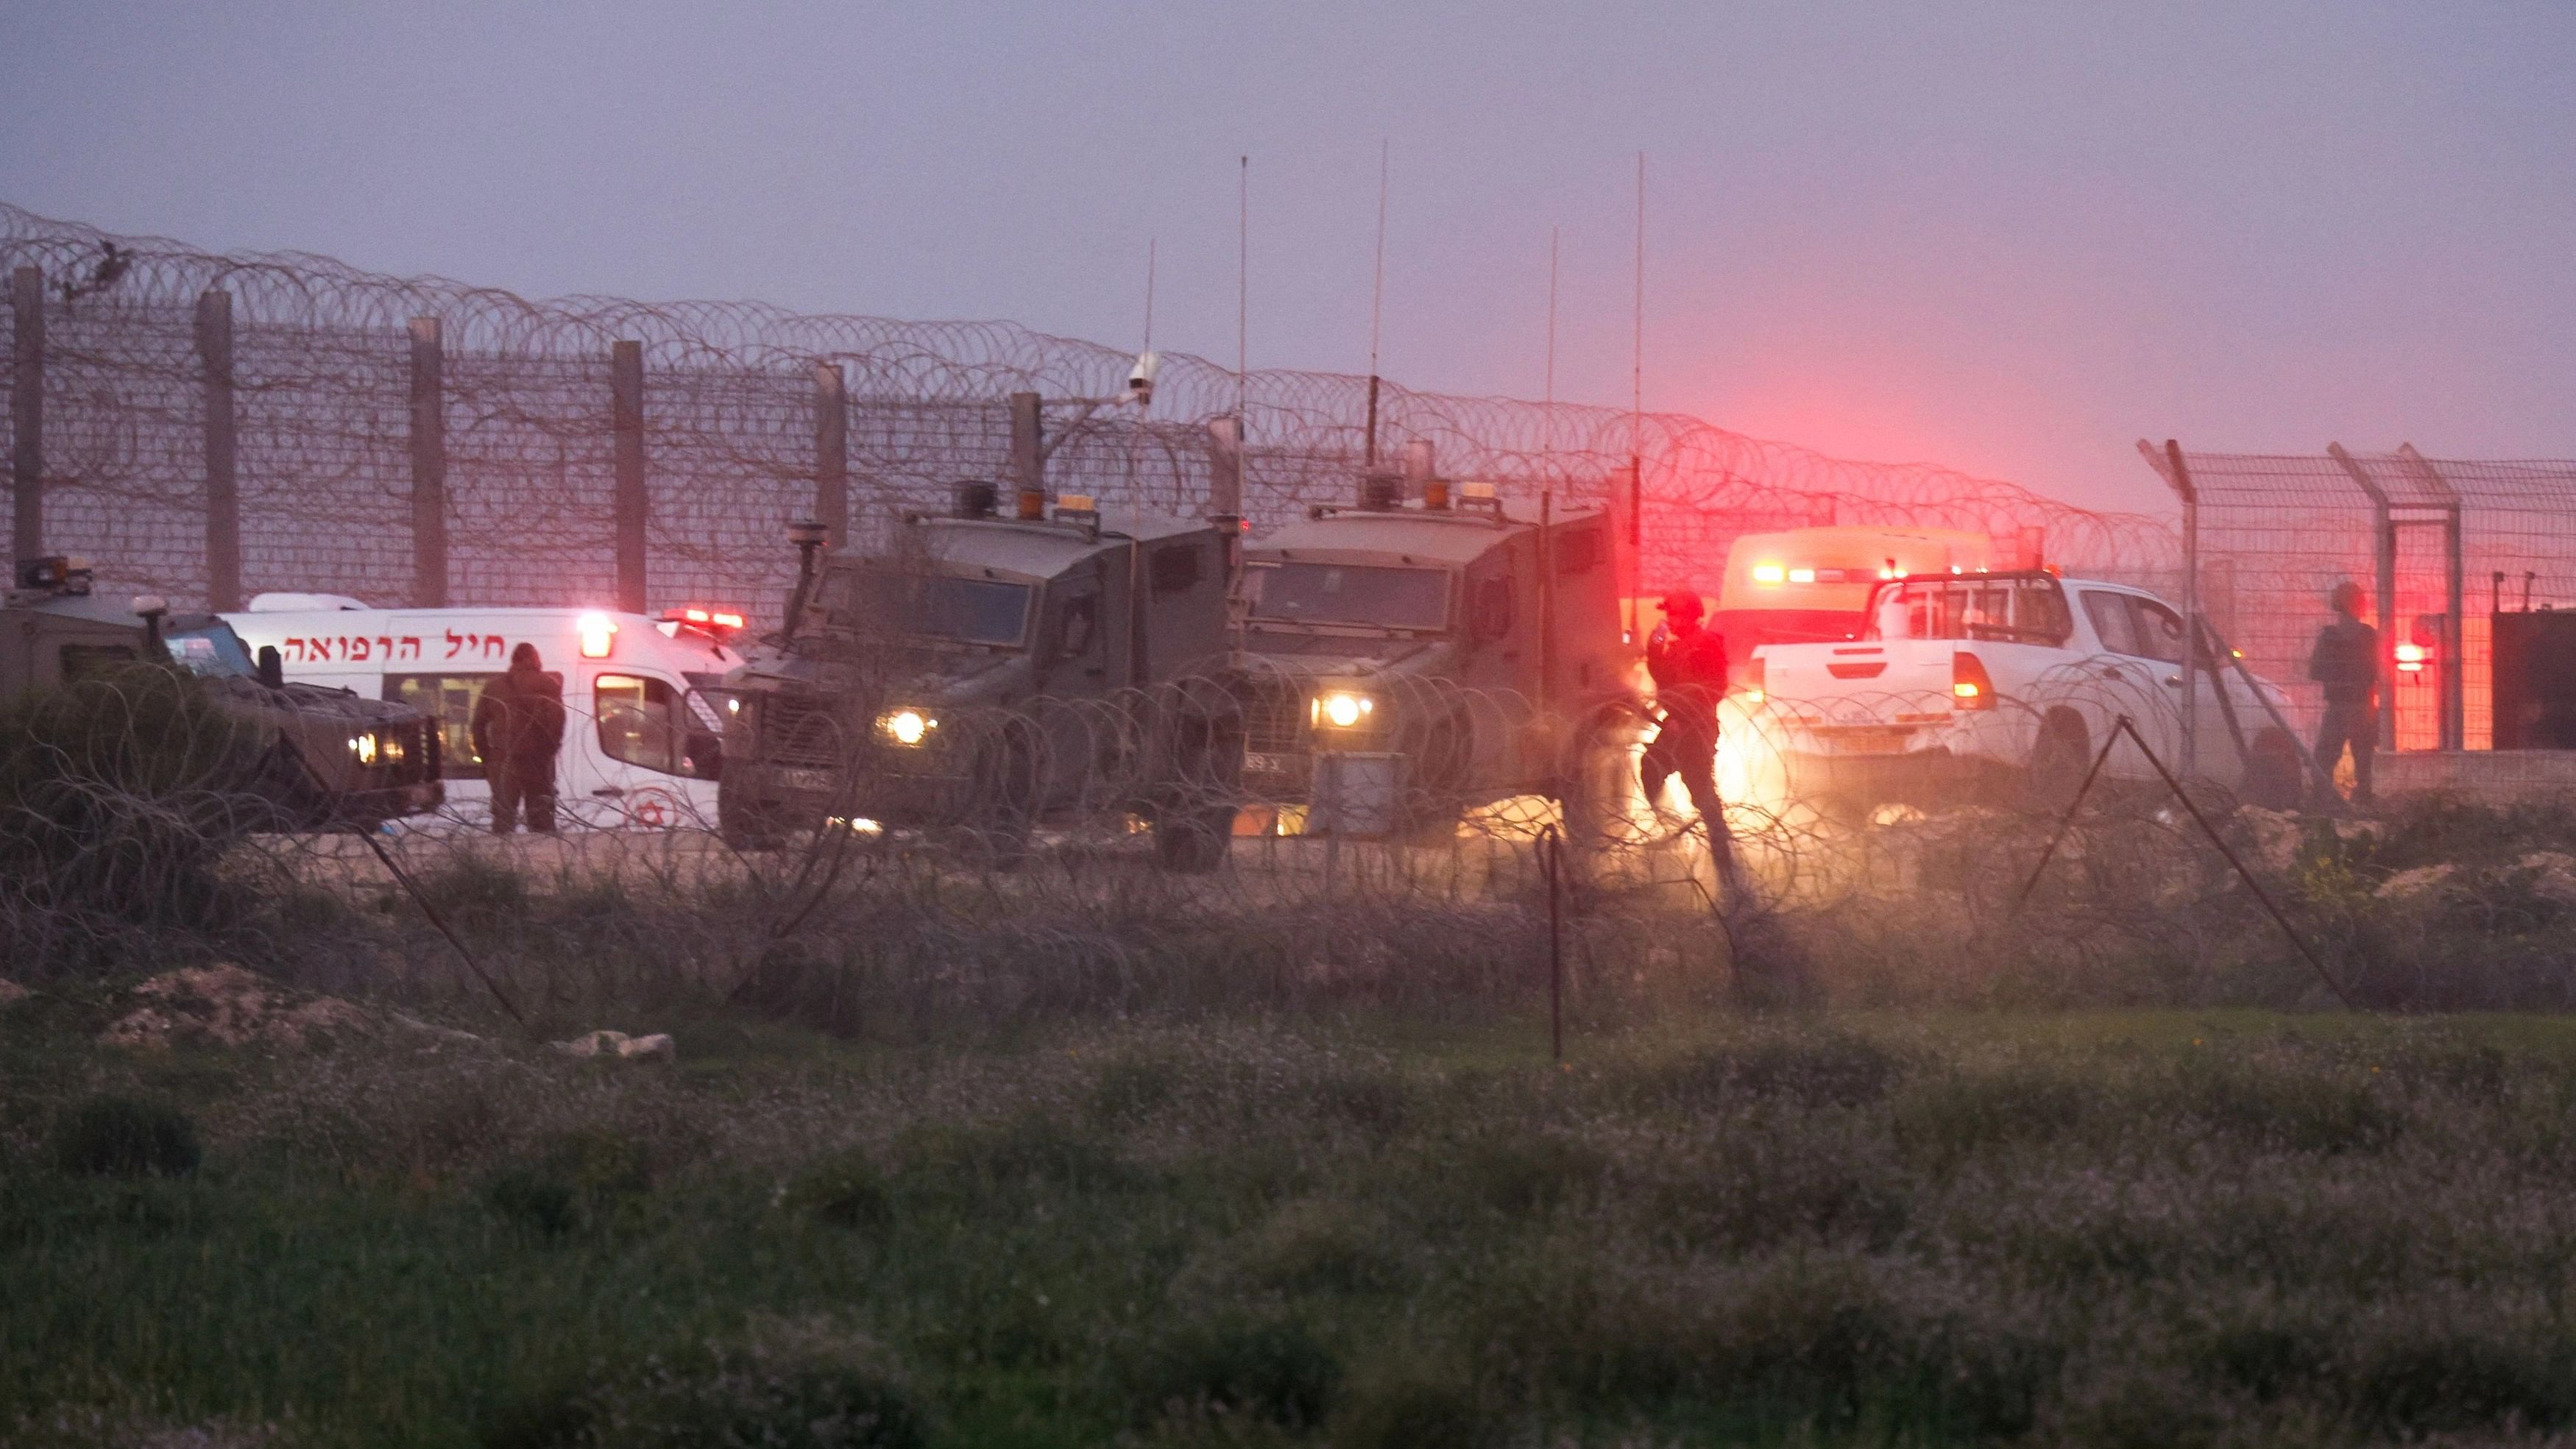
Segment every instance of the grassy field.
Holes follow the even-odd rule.
[[[0,1010],[0,1435],[17,1444],[132,1442],[423,1445],[714,1444],[2188,1444],[2514,1441],[2576,1426],[2576,1027],[2540,1019],[2179,1014],[1746,1017],[1706,1011],[1579,1037],[1563,1070],[1547,1062],[1543,1021],[1339,1013],[1029,1029],[936,1048],[857,1044],[721,1013],[680,1025],[677,1063],[578,1062],[538,1050],[388,1038],[311,1056],[99,1048],[100,1001],[57,991]]]

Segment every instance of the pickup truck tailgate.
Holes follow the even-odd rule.
[[[1946,710],[1951,686],[1952,656],[1958,645],[1948,640],[1894,640],[1881,642],[1769,645],[1761,650],[1764,694],[1783,706],[1883,700],[1890,695],[1928,695],[1936,707]],[[1858,712],[1839,707],[1828,712],[1837,715]]]

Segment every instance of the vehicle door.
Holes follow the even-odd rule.
[[[2105,727],[2120,715],[2128,716],[2143,739],[2170,768],[2179,762],[2182,737],[2182,669],[2184,633],[2179,615],[2155,602],[2116,589],[2082,588],[2082,608],[2104,652],[2080,665],[2088,692],[2095,699]],[[2105,768],[2125,778],[2152,778],[2155,768],[2132,749],[2115,750]]]
[[[594,828],[674,829],[713,825],[713,782],[719,768],[711,744],[716,738],[693,713],[689,688],[678,679],[656,668],[626,663],[585,664],[578,673],[579,691],[567,689],[565,745],[558,761],[558,802],[572,821]]]
[[[445,814],[466,825],[481,828],[489,824],[490,786],[486,764],[474,747],[470,723],[484,687],[499,676],[499,670],[416,664],[401,670],[389,670],[382,677],[382,698],[409,706],[434,723],[441,733],[441,774],[445,789]]]
[[[1038,698],[1033,701],[1043,759],[1037,761],[1042,808],[1054,809],[1104,793],[1107,778],[1114,773],[1122,743],[1111,719],[1126,712],[1110,709],[1105,697],[1112,692],[1109,603],[1097,567],[1068,574],[1047,584],[1034,647],[1037,655]]]
[[[2185,626],[2179,613],[2156,599],[2131,595],[2130,603],[2141,643],[2163,670],[2157,677],[2172,700],[2176,739],[2167,763],[2180,772],[2183,760],[2181,732],[2187,693],[2195,730],[2195,766],[2199,776],[2232,786],[2243,780],[2250,744],[2273,726],[2263,703],[2232,668],[2222,668],[2203,640],[2197,678],[2187,692],[2183,670]]]

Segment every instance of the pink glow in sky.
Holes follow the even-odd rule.
[[[1426,389],[1539,393],[1549,226],[1565,235],[1558,395],[1624,406],[1628,396],[1632,156],[1651,167],[1647,403],[1848,456],[1937,461],[2106,506],[2162,506],[2131,440],[2179,436],[2196,447],[2314,452],[2328,440],[2465,457],[2576,454],[2576,8],[2562,4],[1840,5],[1135,6],[110,6],[30,0],[0,10],[0,197],[38,212],[220,248],[309,249],[389,272],[433,271],[526,292],[733,298],[911,318],[998,317],[1125,346],[1139,333],[1146,242],[1160,243],[1157,343],[1224,359],[1234,355],[1236,156],[1255,158],[1251,356],[1256,366],[1365,369],[1379,141],[1394,149],[1383,370]]]

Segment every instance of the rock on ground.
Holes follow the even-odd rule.
[[[2414,868],[2396,873],[2378,886],[2373,893],[2378,899],[2392,901],[2409,900],[2435,892],[2450,884],[2459,871],[2457,864],[2447,862]]]
[[[553,1043],[554,1049],[570,1056],[584,1058],[611,1056],[623,1059],[676,1057],[676,1043],[669,1034],[658,1033],[637,1037],[611,1030],[594,1030],[571,1039]]]
[[[132,990],[134,1009],[108,1026],[98,1039],[104,1044],[137,1049],[165,1049],[178,1044],[207,1044],[234,1047],[256,1045],[299,1051],[328,1045],[336,1039],[372,1037],[381,1025],[358,1007],[336,998],[299,992],[228,962],[207,967],[176,969],[150,978]]]

